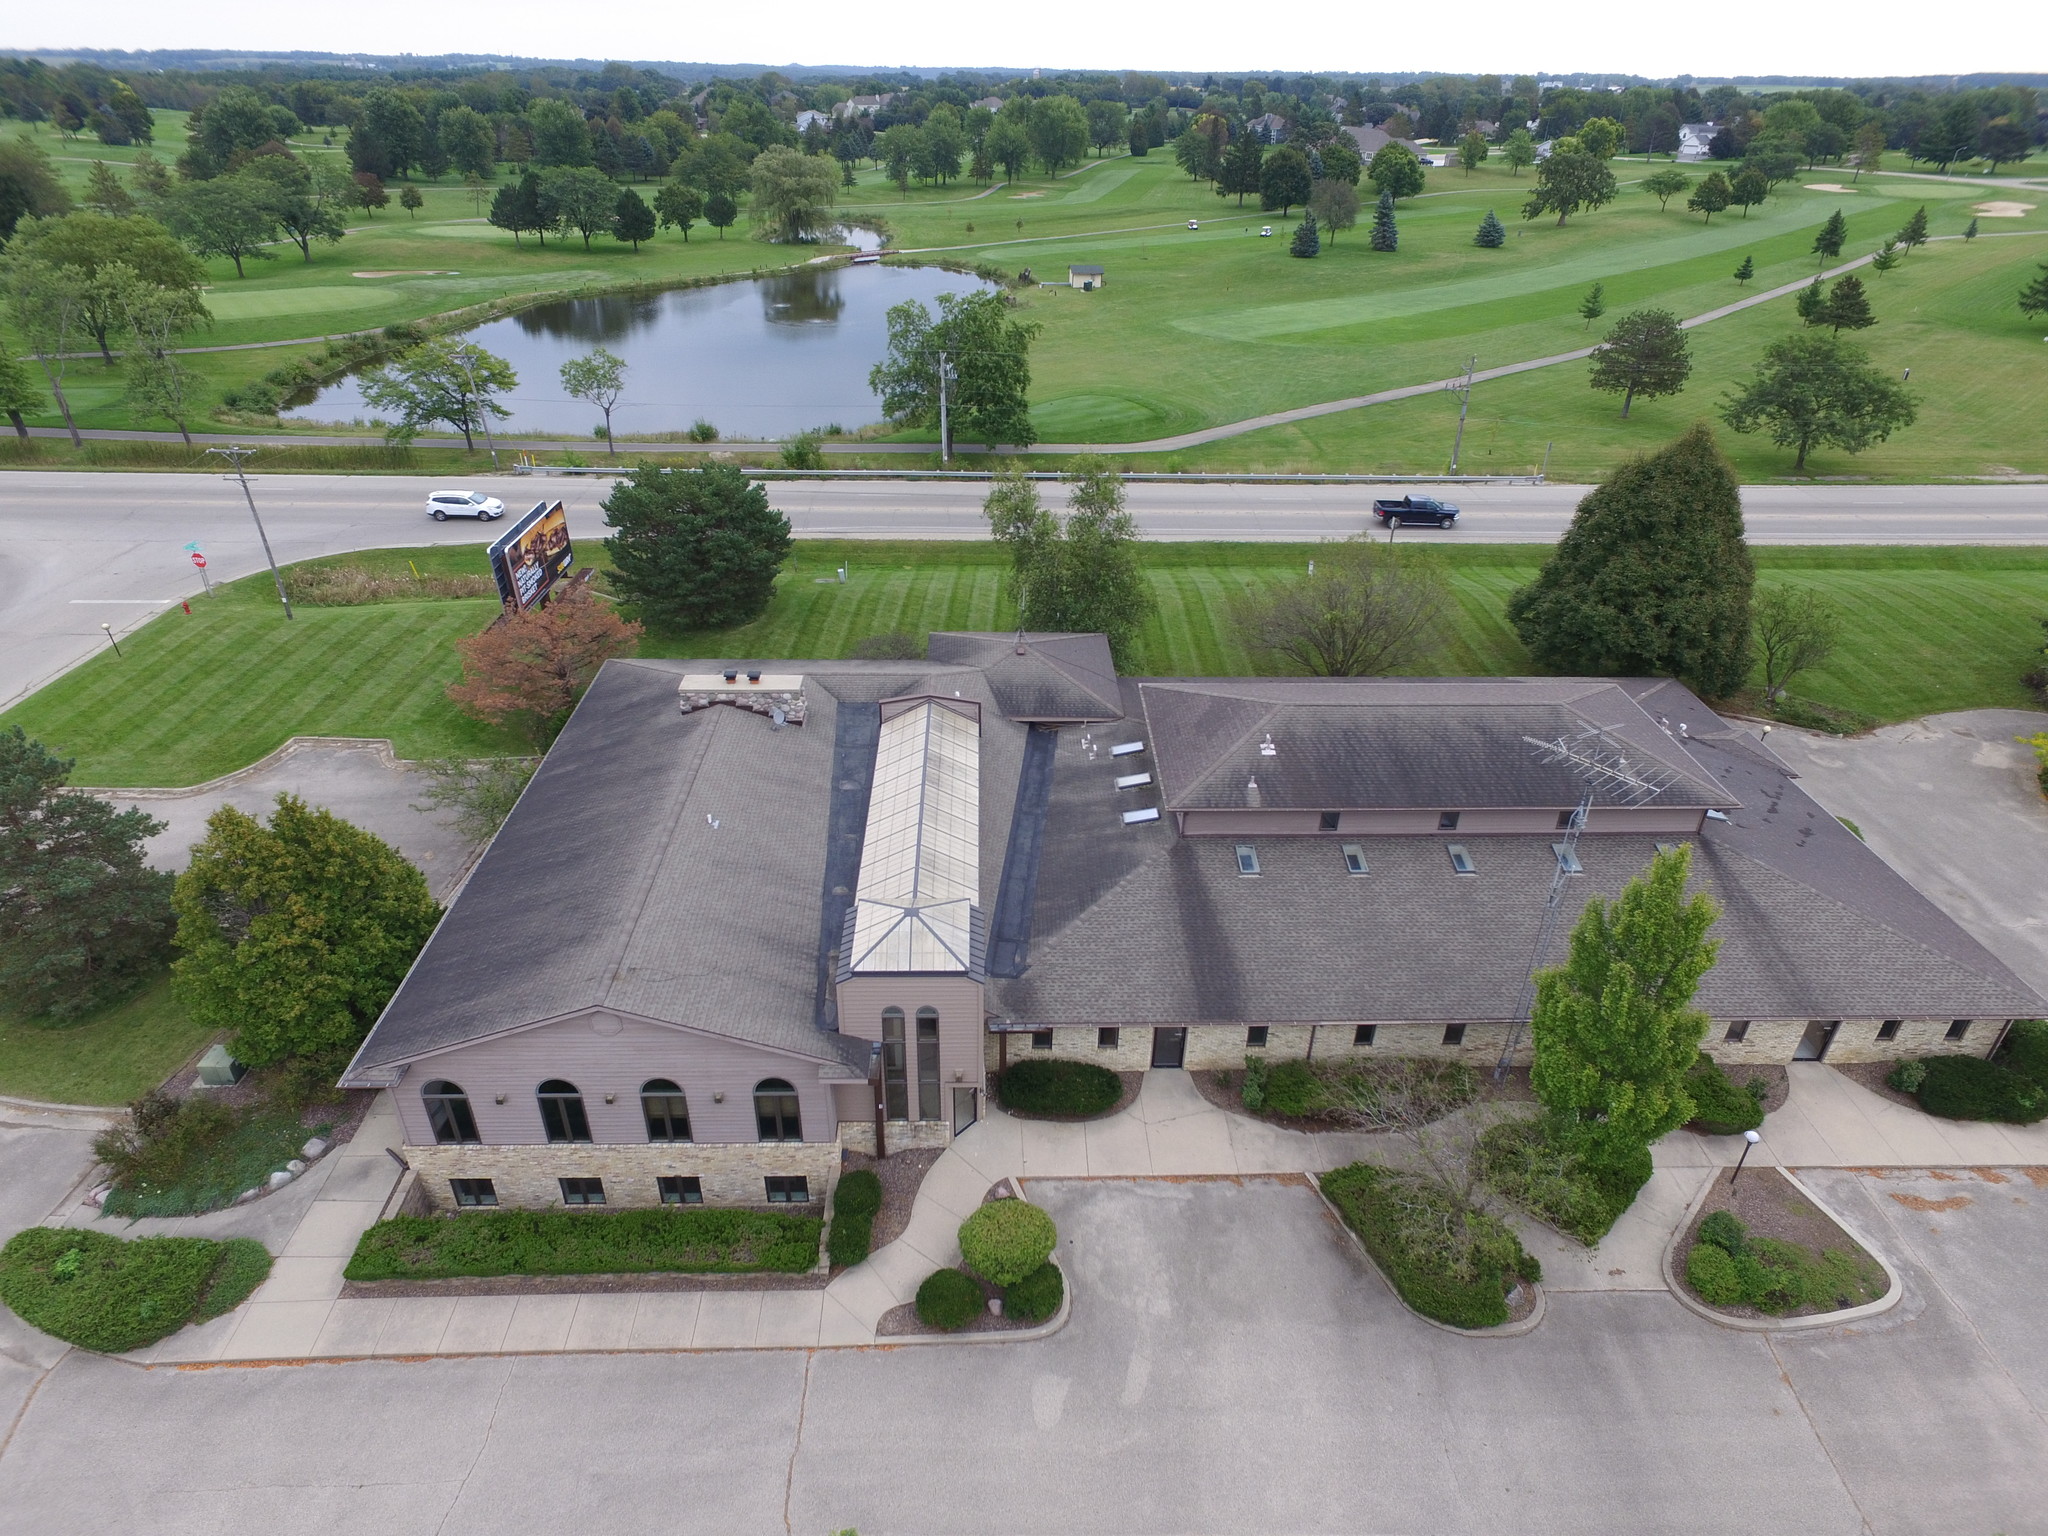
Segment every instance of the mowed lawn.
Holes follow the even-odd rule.
[[[160,1083],[210,1041],[213,1031],[195,1023],[172,995],[169,978],[161,976],[130,997],[75,1022],[55,1025],[0,1016],[0,1094],[46,1102],[108,1106],[126,1104]]]
[[[123,642],[124,657],[102,654],[0,717],[77,760],[76,782],[109,786],[190,784],[248,765],[295,734],[388,737],[401,757],[516,752],[516,740],[461,716],[444,692],[459,671],[453,641],[489,622],[489,600],[413,601],[344,608],[299,608],[296,621],[284,621],[265,576],[225,586],[216,602],[164,615]],[[2039,662],[2040,618],[2048,615],[2048,563],[2028,550],[1825,548],[1758,549],[1760,579],[1815,588],[1841,607],[1847,628],[1833,660],[1799,679],[1798,694],[1889,722],[1952,709],[2032,704],[2019,678]],[[1015,623],[1001,552],[990,543],[800,541],[768,612],[755,623],[728,631],[647,635],[641,655],[732,660],[841,657],[869,635],[902,630],[920,638],[934,629],[1003,629]],[[1155,675],[1247,675],[1256,669],[1234,634],[1229,608],[1236,593],[1302,570],[1316,545],[1145,544],[1139,552],[1158,610],[1145,627],[1133,671]],[[1414,557],[1441,560],[1457,604],[1437,651],[1410,669],[1418,674],[1513,675],[1531,667],[1503,612],[1511,592],[1532,578],[1548,550],[1538,545],[1416,549]],[[477,552],[449,547],[342,557],[389,571],[449,573],[476,569]]]

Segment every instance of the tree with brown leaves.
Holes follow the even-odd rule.
[[[462,680],[448,688],[448,695],[464,712],[492,724],[511,724],[540,747],[552,740],[605,660],[634,651],[643,626],[620,619],[610,604],[580,587],[552,596],[544,607],[505,617],[483,633],[457,641],[463,669]]]

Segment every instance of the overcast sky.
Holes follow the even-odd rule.
[[[192,48],[440,53],[890,67],[1129,68],[1174,71],[1630,72],[1645,75],[1902,75],[2048,69],[2048,29],[2039,0],[1979,0],[1950,25],[1926,6],[1883,0],[1849,6],[1737,7],[1719,13],[1668,0],[1634,6],[1552,9],[1519,0],[1468,0],[1445,6],[1303,0],[1271,11],[1221,0],[1108,0],[1101,4],[1033,6],[929,0],[770,0],[766,3],[600,4],[594,11],[555,0],[442,0],[355,0],[345,5],[281,3],[277,0],[97,0],[77,11],[23,5],[5,30],[13,47]]]

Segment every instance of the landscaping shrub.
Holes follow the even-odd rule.
[[[1722,1247],[1701,1240],[1692,1247],[1687,1264],[1687,1280],[1701,1299],[1714,1306],[1731,1306],[1741,1303],[1743,1287],[1736,1270],[1734,1257]]]
[[[946,1331],[954,1331],[966,1325],[985,1309],[985,1300],[981,1288],[971,1277],[959,1270],[949,1268],[936,1271],[919,1286],[915,1303],[917,1315],[926,1325]]]
[[[1703,1219],[1697,1234],[1698,1241],[1719,1248],[1732,1257],[1747,1250],[1747,1234],[1745,1225],[1731,1211],[1713,1211]]]
[[[1029,1113],[1086,1116],[1102,1114],[1114,1108],[1121,1098],[1122,1084],[1116,1073],[1092,1063],[1055,1059],[1021,1061],[1009,1067],[998,1081],[1002,1105]]]
[[[1493,1216],[1464,1205],[1443,1185],[1358,1162],[1321,1176],[1322,1189],[1408,1306],[1425,1316],[1462,1328],[1493,1327],[1507,1320],[1506,1291],[1510,1275],[1535,1280],[1541,1269],[1508,1227]]]
[[[883,1192],[879,1176],[872,1170],[858,1169],[842,1175],[834,1196],[834,1212],[839,1215],[854,1214],[872,1217],[878,1212],[882,1204]]]
[[[1276,1063],[1267,1076],[1264,1088],[1264,1105],[1268,1112],[1287,1116],[1307,1116],[1322,1108],[1327,1098],[1326,1089],[1306,1060],[1288,1059]]]
[[[1064,1296],[1064,1281],[1062,1270],[1049,1262],[1041,1265],[1019,1281],[1004,1290],[1004,1314],[1025,1323],[1043,1322],[1057,1312]]]
[[[1507,1121],[1490,1129],[1480,1137],[1477,1155],[1480,1176],[1499,1196],[1589,1247],[1605,1235],[1650,1177],[1651,1161],[1646,1148],[1629,1168],[1603,1169],[1588,1164],[1573,1150],[1556,1145],[1541,1119]]]
[[[1764,1117],[1761,1102],[1762,1083],[1755,1080],[1739,1089],[1712,1058],[1702,1053],[1687,1074],[1684,1087],[1696,1106],[1692,1124],[1700,1130],[1712,1135],[1732,1135],[1760,1127]]]
[[[93,1142],[94,1153],[110,1170],[115,1184],[104,1205],[106,1214],[120,1216],[184,1216],[225,1208],[241,1191],[262,1185],[270,1173],[299,1155],[300,1146],[313,1134],[325,1135],[329,1126],[306,1127],[296,1115],[267,1107],[239,1111],[201,1092],[180,1100],[153,1093],[131,1106],[130,1123],[103,1131]]]
[[[446,575],[425,577],[379,574],[357,565],[334,566],[296,566],[288,569],[284,578],[287,591],[293,602],[304,606],[349,606],[396,601],[495,597],[497,588],[490,575]]]
[[[1926,1112],[1949,1119],[2032,1124],[2048,1115],[2048,1089],[2030,1078],[1983,1058],[1955,1055],[1928,1058],[1916,1098]]]
[[[1043,1210],[1021,1199],[1005,1199],[983,1204],[959,1228],[959,1241],[967,1267],[995,1286],[1013,1285],[1048,1261],[1058,1238],[1053,1220]]]
[[[361,1281],[539,1274],[806,1272],[817,1262],[821,1221],[817,1217],[741,1210],[696,1208],[605,1211],[483,1211],[452,1217],[401,1217],[376,1223],[364,1233],[344,1273],[347,1279]]]
[[[127,1241],[94,1231],[36,1227],[19,1232],[0,1251],[0,1300],[33,1327],[83,1348],[111,1353],[141,1348],[191,1323],[208,1320],[239,1304],[270,1272],[270,1254],[255,1240],[151,1237]]]
[[[1916,1096],[1926,1076],[1928,1064],[1920,1059],[1899,1060],[1885,1077],[1887,1085],[1896,1091]]]
[[[1817,1258],[1799,1245],[1768,1238],[1751,1239],[1744,1223],[1731,1212],[1717,1211],[1703,1219],[1686,1263],[1687,1280],[1699,1298],[1714,1306],[1744,1305],[1775,1315],[1803,1306],[1832,1310],[1878,1299],[1888,1283],[1880,1267],[1865,1258],[1844,1250],[1828,1250]]]
[[[2041,1020],[2016,1020],[2010,1027],[1996,1059],[1999,1064],[2042,1087],[2048,1088],[2048,1023]]]
[[[1247,1110],[1256,1113],[1263,1109],[1265,1101],[1265,1091],[1272,1064],[1268,1058],[1248,1056],[1241,1091],[1241,1098]]]
[[[827,1239],[828,1258],[834,1266],[848,1266],[862,1262],[871,1250],[873,1220],[880,1207],[882,1191],[878,1176],[870,1170],[855,1170],[842,1177],[834,1197],[832,1221]]]

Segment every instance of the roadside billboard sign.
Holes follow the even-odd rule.
[[[542,501],[488,547],[491,568],[503,602],[508,610],[517,614],[535,607],[574,564],[563,502]]]

